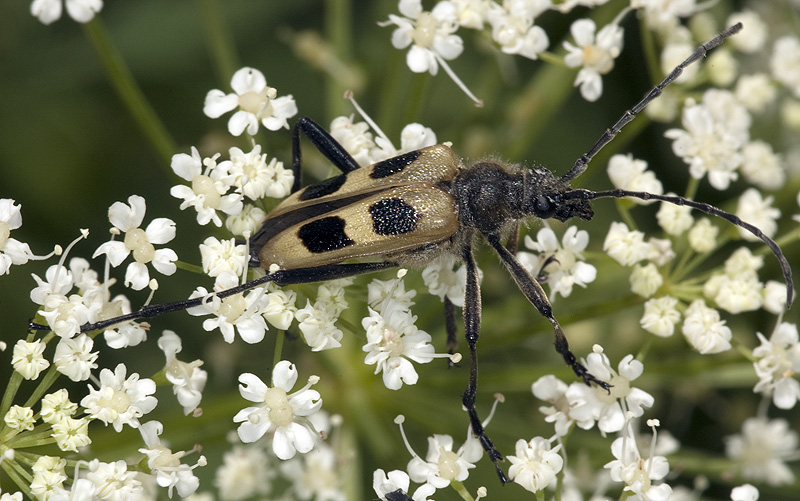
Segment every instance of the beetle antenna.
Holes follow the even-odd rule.
[[[680,206],[687,206],[713,216],[719,217],[737,226],[746,230],[763,241],[769,248],[778,260],[786,285],[786,308],[790,308],[793,301],[794,291],[791,268],[779,245],[773,239],[766,235],[757,227],[744,221],[737,216],[706,203],[691,200],[675,195],[662,195],[645,192],[640,192],[618,189],[593,192],[585,189],[576,189],[565,192],[562,196],[563,200],[577,199],[590,200],[601,198],[624,198],[629,197],[644,200],[656,200]]]
[[[594,156],[607,144],[613,140],[623,127],[633,120],[648,104],[662,94],[663,90],[681,75],[684,69],[698,60],[706,56],[707,52],[718,46],[727,38],[739,32],[742,28],[742,23],[737,23],[716,36],[711,40],[700,46],[686,59],[676,67],[658,84],[654,87],[637,103],[623,114],[611,128],[607,129],[587,153],[581,156],[561,179],[566,182],[573,180],[583,173]]]

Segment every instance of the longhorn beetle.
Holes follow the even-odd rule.
[[[479,234],[493,247],[523,294],[552,325],[555,336],[555,349],[581,380],[588,385],[592,383],[608,391],[611,385],[592,376],[571,352],[564,333],[539,282],[529,274],[502,241],[522,220],[533,217],[563,221],[576,217],[589,221],[593,216],[592,199],[633,197],[686,206],[724,219],[760,238],[778,259],[787,287],[787,308],[792,304],[793,287],[790,267],[779,246],[756,227],[713,206],[679,197],[618,189],[603,191],[570,188],[569,182],[583,173],[594,156],[690,65],[743,27],[737,23],[701,46],[617,120],[561,178],[543,168],[528,169],[488,159],[465,166],[447,145],[436,145],[414,151],[362,168],[318,123],[302,117],[294,127],[292,136],[294,181],[293,194],[271,211],[251,242],[250,265],[268,270],[265,276],[217,294],[221,299],[271,281],[279,285],[324,281],[402,266],[419,267],[444,254],[456,255],[466,266],[466,289],[463,313],[466,338],[470,353],[470,374],[462,400],[473,430],[495,466],[502,483],[509,481],[498,463],[503,457],[484,431],[475,408],[478,374],[476,346],[481,323],[481,296],[472,243]],[[343,173],[301,189],[301,133]],[[204,298],[145,307],[138,312],[82,326],[81,332],[102,329],[120,322],[141,319],[200,305]],[[454,336],[453,322],[448,321],[448,335]],[[34,323],[32,329],[48,328]]]

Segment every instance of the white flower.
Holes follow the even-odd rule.
[[[204,320],[203,325],[204,330],[211,332],[218,328],[223,336],[224,341],[231,344],[235,338],[235,331],[246,342],[252,344],[257,343],[264,339],[265,334],[268,329],[265,319],[261,316],[261,312],[268,302],[264,287],[259,287],[248,292],[231,295],[222,299],[215,295],[211,295],[204,287],[199,287],[191,294],[189,299],[198,298],[204,298],[202,305],[186,310],[190,315],[197,316],[212,314],[216,317]],[[236,285],[235,278],[231,273],[225,273],[220,276],[223,280],[225,288]]]
[[[668,484],[653,482],[663,480],[669,472],[669,464],[664,456],[652,456],[646,459],[641,456],[634,438],[626,431],[623,436],[614,440],[611,447],[612,453],[616,459],[608,463],[604,467],[610,470],[610,476],[613,481],[626,483],[623,491],[631,492],[636,495],[628,497],[628,499],[646,501],[667,501],[670,497],[672,490]]]
[[[417,291],[413,289],[406,291],[404,285],[404,280],[399,278],[383,281],[378,279],[374,279],[367,285],[368,293],[368,297],[367,302],[369,306],[376,310],[380,308],[384,301],[388,299],[401,304],[407,309],[415,304],[412,299],[416,296]],[[423,270],[423,280],[427,282],[425,272],[437,265],[430,265]]]
[[[612,222],[609,231],[604,242],[603,250],[611,257],[623,266],[631,266],[642,260],[646,259],[650,249],[650,245],[644,241],[644,233],[635,230],[633,231],[629,230],[626,224],[619,222]]]
[[[681,17],[688,17],[695,13],[696,7],[696,0],[676,0],[672,1],[654,0],[636,0],[635,2],[631,2],[632,6],[644,9],[645,15],[648,22],[654,26],[663,27],[671,27],[675,25]]]
[[[65,0],[67,11],[70,17],[74,20],[80,23],[86,23],[93,19],[96,14],[103,8],[103,0]],[[32,15],[38,18],[43,24],[48,25],[59,19],[62,13],[62,0],[34,0],[31,5],[30,9]]]
[[[296,298],[296,293],[291,290],[281,290],[269,283],[266,289],[270,291],[267,295],[268,300],[267,304],[262,311],[262,316],[272,325],[280,330],[287,330],[294,319],[297,311],[295,304]]]
[[[178,360],[176,356],[182,349],[181,340],[174,331],[165,330],[158,342],[158,346],[164,353],[166,357],[165,375],[167,379],[173,386],[173,391],[182,407],[186,416],[197,408],[202,398],[202,392],[205,386],[208,374],[199,367],[204,363],[200,359],[189,363]]]
[[[570,415],[571,404],[567,398],[566,393],[568,389],[568,385],[552,375],[547,375],[540,378],[532,384],[532,392],[535,397],[553,405],[550,406],[543,406],[539,407],[539,411],[545,415],[545,422],[554,423],[556,435],[561,436],[565,436],[570,431],[572,424],[576,422]],[[590,429],[594,424],[594,420],[590,418],[576,424],[583,429]]]
[[[67,389],[62,388],[54,392],[43,397],[41,403],[41,410],[40,414],[43,422],[51,424],[64,417],[71,417],[77,409],[78,405],[70,401]]]
[[[3,417],[3,421],[10,429],[18,431],[33,431],[35,424],[34,414],[32,408],[16,405],[12,405]]]
[[[759,228],[766,235],[770,237],[774,236],[777,230],[777,220],[781,214],[780,210],[771,206],[774,200],[773,196],[762,197],[759,191],[754,188],[750,188],[743,193],[739,199],[737,207],[736,214],[743,220]],[[749,241],[759,241],[760,239],[748,231],[743,228],[738,228],[741,237]]]
[[[487,12],[487,20],[492,27],[492,39],[500,45],[502,52],[510,54],[518,54],[533,60],[538,59],[538,54],[546,50],[549,44],[549,39],[544,29],[534,24],[536,16],[548,9],[550,5],[549,0],[537,2],[504,2],[503,6],[492,3]]]
[[[114,373],[108,369],[103,369],[100,374],[100,388],[96,389],[89,384],[89,394],[82,399],[80,405],[86,409],[91,418],[100,420],[107,425],[111,423],[117,432],[122,430],[123,425],[127,424],[134,428],[139,427],[139,418],[153,410],[157,404],[157,399],[151,395],[155,392],[156,385],[153,380],[145,378],[140,379],[138,374],[134,373],[126,379],[126,366],[122,363],[116,366]]]
[[[685,206],[681,206],[665,202],[662,202],[656,216],[659,225],[668,235],[678,236],[692,227],[694,220],[691,214],[691,207]],[[675,196],[674,192],[667,195]]]
[[[777,91],[770,76],[764,73],[756,73],[748,75],[742,75],[737,81],[734,91],[737,99],[744,105],[746,109],[752,113],[760,113],[768,109],[771,104],[775,101],[777,95]]]
[[[392,493],[399,491],[405,493],[409,491],[410,480],[409,476],[406,472],[398,470],[394,470],[387,473],[382,469],[378,469],[373,472],[373,490],[378,495],[380,500],[387,500],[386,495]]]
[[[596,24],[590,19],[580,19],[572,23],[570,31],[577,45],[573,45],[568,42],[564,42],[564,47],[568,52],[565,58],[566,65],[571,68],[581,67],[575,81],[575,86],[580,86],[581,94],[587,101],[596,101],[602,93],[602,80],[601,76],[608,73],[613,69],[614,61],[620,54],[623,42],[623,28],[613,23],[601,28],[595,37]]]
[[[342,470],[345,465],[332,447],[323,441],[315,449],[300,457],[293,458],[280,464],[280,469],[283,476],[292,482],[291,490],[295,493],[296,499],[307,500],[313,499],[323,501],[346,501],[347,497],[343,489],[345,482]]]
[[[763,303],[762,305],[765,310],[776,315],[780,314],[786,310],[786,297],[787,293],[785,283],[771,280],[765,284],[763,291]]]
[[[731,37],[731,46],[744,53],[752,54],[764,49],[770,34],[770,28],[757,12],[751,10],[745,10],[731,14],[725,22],[725,26],[731,26],[740,22],[747,28],[747,37]]]
[[[91,481],[95,489],[94,495],[100,499],[120,500],[137,499],[141,498],[143,491],[142,483],[137,478],[138,475],[136,471],[128,471],[126,462],[122,459],[112,463],[104,463],[95,459],[89,462],[89,471],[86,475],[86,478]]]
[[[388,389],[398,390],[405,384],[414,385],[418,380],[418,375],[411,362],[428,363],[434,359],[434,347],[430,344],[431,336],[427,333],[418,329],[415,324],[416,318],[400,303],[389,300],[383,303],[381,314],[369,307],[369,316],[362,319],[362,325],[366,331],[367,342],[361,349],[367,353],[364,362],[368,365],[376,365],[375,374],[383,372],[383,382]]]
[[[636,264],[629,278],[632,292],[642,297],[647,298],[651,296],[663,285],[664,279],[655,264],[649,263],[644,266]]]
[[[741,435],[737,435],[726,437],[726,455],[738,463],[741,474],[745,479],[765,482],[771,486],[790,484],[795,481],[795,477],[791,469],[784,462],[796,458],[798,454],[798,434],[790,429],[788,422],[782,419],[768,420],[764,418],[754,417],[748,419],[743,423]]]
[[[231,87],[235,93],[226,94],[222,91],[217,89],[209,91],[206,97],[203,110],[206,115],[212,118],[217,118],[230,111],[239,108],[232,116],[228,123],[228,131],[235,136],[239,136],[245,131],[252,136],[257,133],[259,122],[266,128],[273,131],[288,127],[287,119],[297,114],[297,107],[292,95],[277,97],[276,89],[268,86],[263,73],[253,68],[245,67],[236,71],[231,80]]]
[[[242,195],[238,193],[227,194],[231,185],[225,178],[225,171],[216,168],[216,159],[219,155],[203,160],[196,148],[192,146],[192,156],[181,153],[172,156],[171,167],[178,176],[190,182],[192,186],[178,185],[174,186],[170,189],[170,193],[173,197],[183,199],[179,209],[184,210],[189,207],[194,207],[197,212],[197,224],[204,225],[213,222],[217,227],[221,227],[222,221],[217,213],[217,209],[229,215],[234,215],[240,213],[242,209]],[[206,165],[206,169],[203,173],[202,165]]]
[[[773,78],[792,91],[795,97],[800,98],[800,37],[789,35],[780,38],[775,41],[771,55],[770,61],[770,65]]]
[[[85,418],[81,418],[75,419],[67,416],[63,416],[52,424],[53,431],[52,435],[61,451],[69,451],[78,452],[78,448],[85,447],[93,442],[88,435],[88,428],[89,420]]]
[[[754,388],[754,392],[772,396],[773,403],[780,409],[792,409],[800,396],[800,382],[794,377],[800,370],[800,342],[798,338],[797,325],[783,322],[777,326],[768,340],[760,332],[756,333],[762,345],[753,349],[754,367],[759,380]]]
[[[92,370],[98,367],[96,363],[98,356],[98,352],[92,352],[93,346],[93,339],[85,334],[81,334],[73,338],[62,338],[57,345],[53,359],[55,365],[57,370],[68,377],[73,381],[83,381],[89,378]]]
[[[429,484],[437,489],[448,487],[452,481],[461,482],[468,478],[470,469],[475,468],[475,463],[483,456],[483,449],[479,441],[472,433],[468,432],[465,442],[457,451],[453,451],[453,438],[448,435],[435,434],[428,437],[428,451],[424,460],[411,450],[413,457],[409,462],[407,469],[411,479],[417,482]]]
[[[363,167],[374,163],[370,153],[376,147],[372,134],[369,130],[369,125],[365,122],[354,122],[352,116],[340,116],[331,121],[329,131],[330,135],[348,152],[359,165]]]
[[[629,355],[625,356],[618,365],[618,372],[613,370],[606,355],[600,352],[594,352],[588,356],[585,364],[589,372],[599,379],[611,385],[610,393],[599,387],[576,382],[570,385],[566,395],[571,404],[570,417],[579,422],[595,420],[601,432],[608,433],[620,431],[624,426],[626,413],[631,413],[635,418],[644,414],[644,407],[652,407],[655,398],[642,390],[631,386],[631,382],[639,377],[643,371],[643,364]]]
[[[644,306],[644,313],[640,321],[640,325],[649,332],[661,337],[668,337],[673,335],[675,327],[681,317],[681,315],[677,308],[678,300],[670,296],[663,296],[658,298],[654,298],[647,301]]]
[[[515,455],[506,456],[510,463],[509,474],[510,479],[522,486],[527,490],[534,493],[540,491],[550,485],[555,479],[556,475],[563,468],[563,459],[559,453],[561,444],[553,448],[548,440],[540,437],[535,437],[528,442],[522,439],[517,440],[515,448]]]
[[[713,225],[709,218],[705,217],[696,221],[692,228],[688,231],[688,240],[690,245],[693,250],[699,253],[704,253],[712,251],[716,246],[716,239],[719,233],[719,228]]]
[[[277,473],[277,469],[270,462],[270,458],[261,447],[250,446],[246,447],[235,446],[223,455],[223,463],[215,472],[214,486],[218,488],[220,500],[233,501],[240,501],[253,498],[257,499],[265,496],[270,493],[272,486],[271,482]]]
[[[146,207],[145,199],[137,195],[128,197],[129,205],[116,201],[109,209],[109,218],[114,227],[126,234],[123,241],[107,241],[94,252],[93,258],[105,253],[110,264],[116,268],[132,252],[134,260],[126,270],[125,285],[139,291],[148,285],[150,278],[146,264],[151,263],[156,270],[165,275],[173,275],[177,269],[174,262],[178,259],[177,255],[171,248],[155,249],[154,244],[164,244],[174,239],[176,231],[174,222],[166,218],[155,218],[143,231],[139,226],[143,223]]]
[[[331,310],[324,302],[316,302],[313,306],[308,300],[306,307],[296,311],[295,316],[304,339],[314,352],[341,347],[341,340],[343,336],[343,332],[335,326],[335,322],[338,318],[338,314],[335,310]]]
[[[657,194],[663,194],[663,187],[660,181],[656,178],[655,173],[647,169],[648,165],[646,161],[634,158],[632,154],[615,154],[609,161],[607,169],[607,173],[612,183],[615,187],[631,191],[636,191],[647,192]],[[648,201],[637,199],[631,199],[635,204],[645,205],[653,203],[654,200]]]
[[[14,205],[14,200],[10,199],[0,198],[0,276],[8,273],[11,265],[21,265],[26,263],[34,256],[28,244],[19,241],[10,237],[10,231],[21,227],[22,222],[21,211],[21,205]]]
[[[759,497],[759,492],[757,488],[750,484],[743,484],[732,489],[731,494],[731,501],[758,501]]]
[[[245,233],[249,232],[249,235],[253,235],[262,226],[267,214],[260,208],[250,204],[245,204],[241,213],[236,215],[232,215],[226,218],[225,225],[228,230],[234,235],[244,237]]]
[[[589,243],[589,234],[584,230],[580,230],[575,226],[570,226],[564,233],[560,245],[553,230],[548,227],[539,230],[536,241],[526,235],[524,243],[527,248],[540,253],[536,257],[526,252],[518,252],[517,257],[528,272],[534,275],[541,273],[546,274],[548,278],[547,283],[551,292],[550,299],[554,300],[559,293],[564,297],[568,297],[571,293],[574,285],[584,287],[595,280],[597,271],[594,266],[583,261],[583,252]]]
[[[90,311],[84,303],[83,297],[77,294],[73,294],[68,297],[64,295],[52,294],[45,299],[44,308],[40,313],[45,319],[55,334],[63,338],[68,338],[80,333],[81,326],[90,321]]]
[[[206,460],[204,456],[200,457],[195,465],[181,464],[180,459],[186,455],[185,451],[172,452],[170,448],[163,446],[159,437],[163,431],[163,425],[157,421],[149,421],[138,428],[147,447],[138,449],[147,457],[147,464],[150,469],[150,474],[155,475],[159,486],[168,488],[168,497],[172,497],[173,489],[175,489],[180,497],[184,498],[194,493],[199,486],[199,480],[191,471],[198,466],[205,466]]]
[[[392,35],[392,45],[399,50],[411,46],[406,58],[407,65],[415,73],[429,72],[432,76],[437,73],[439,64],[444,64],[444,60],[451,60],[457,58],[463,50],[463,40],[458,36],[453,34],[458,28],[455,8],[451,2],[445,1],[438,2],[432,12],[422,11],[421,0],[400,0],[398,4],[398,10],[405,17],[389,14],[389,20],[385,25],[393,24],[397,26]]]
[[[63,487],[63,483],[68,479],[65,473],[66,459],[49,456],[40,456],[36,461],[32,467],[33,478],[30,483],[30,490],[34,497],[41,499],[60,496],[66,497],[67,492]]]
[[[257,200],[264,197],[279,198],[285,198],[290,192],[295,179],[292,170],[284,168],[283,163],[274,158],[267,162],[267,153],[261,154],[261,145],[255,145],[251,151],[247,153],[236,147],[230,148],[229,152],[230,160],[220,162],[217,168],[231,178],[231,184],[237,187],[243,195],[252,200]]]
[[[745,179],[749,182],[764,190],[775,190],[780,188],[784,185],[786,176],[785,169],[782,163],[781,157],[774,152],[771,145],[761,140],[754,140],[746,144],[742,150],[743,158],[743,162],[740,169]]]
[[[463,264],[454,272],[453,267],[456,262],[454,259],[444,258],[433,262],[423,269],[422,276],[425,285],[428,289],[429,294],[439,296],[442,301],[446,298],[450,300],[452,304],[459,307],[463,307],[464,303],[466,283],[466,268]],[[479,268],[478,273],[478,278],[480,283],[483,273]]]
[[[42,370],[46,369],[50,364],[48,360],[44,358],[43,353],[46,347],[45,343],[38,339],[30,342],[21,339],[14,345],[11,362],[15,371],[19,373],[24,379],[31,380],[37,379]]]
[[[55,294],[60,295],[65,295],[72,289],[74,284],[72,272],[63,266],[59,265],[51,265],[46,271],[46,280],[42,280],[38,275],[32,274],[32,276],[38,285],[30,293],[30,297],[33,302],[40,305],[44,305],[49,295]]]
[[[683,129],[671,129],[665,132],[665,137],[673,140],[672,151],[687,163],[692,177],[700,179],[707,173],[710,185],[719,190],[727,189],[730,183],[738,178],[737,170],[743,161],[741,149],[749,139],[749,130],[751,119],[747,111],[730,92],[717,89],[710,89],[704,93],[702,105],[688,99],[682,115]]]
[[[708,307],[702,299],[697,299],[691,303],[684,313],[684,319],[682,331],[689,344],[701,354],[711,354],[726,351],[731,348],[730,341],[732,334],[730,328],[725,325],[725,321],[721,320],[718,311]]]
[[[378,145],[370,150],[370,155],[371,163],[379,162],[402,154],[429,146],[437,144],[436,136],[432,129],[421,124],[417,123],[412,123],[405,126],[401,132],[401,145],[400,149],[396,149],[393,145],[382,133],[376,137],[375,142]]]
[[[273,369],[272,382],[273,386],[269,387],[254,374],[246,373],[239,376],[239,390],[243,398],[261,405],[246,408],[238,412],[234,418],[234,422],[242,423],[237,430],[242,441],[246,443],[254,442],[269,432],[274,433],[272,446],[275,453],[279,458],[285,460],[294,456],[296,452],[307,453],[313,448],[316,436],[315,430],[307,418],[321,409],[322,401],[318,392],[310,389],[311,385],[317,382],[319,378],[311,375],[307,384],[293,393],[289,393],[296,382],[298,374],[295,365],[287,361],[280,361]]]
[[[201,255],[201,259],[204,273],[211,277],[216,277],[225,272],[229,272],[238,277],[242,276],[244,270],[247,265],[248,258],[246,246],[242,245],[237,245],[235,239],[221,240],[214,237],[207,237],[199,247]]]

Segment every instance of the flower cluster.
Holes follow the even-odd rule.
[[[550,10],[567,14],[581,2],[553,2],[549,0],[519,1],[506,0],[500,3],[495,1],[441,0],[429,12],[423,9],[421,0],[399,0],[398,7],[401,16],[390,14],[388,21],[379,24],[383,26],[395,26],[391,39],[392,45],[398,49],[407,49],[406,62],[411,72],[437,74],[440,65],[461,89],[478,105],[483,104],[455,74],[448,64],[463,53],[463,38],[457,34],[459,29],[487,30],[487,34],[502,52],[535,60],[545,56],[550,42],[547,32],[536,21]],[[566,53],[562,62],[571,68],[579,68],[574,85],[580,88],[582,96],[589,101],[596,101],[602,93],[602,76],[613,69],[615,60],[621,52],[623,44],[623,31],[619,24],[627,9],[612,22],[598,30],[592,19],[580,19],[572,23],[571,33],[575,43],[563,42]]]

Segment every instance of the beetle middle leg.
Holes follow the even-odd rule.
[[[302,185],[302,174],[300,140],[301,131],[323,155],[345,174],[359,168],[359,164],[355,160],[324,128],[314,121],[307,117],[301,117],[293,128],[292,137],[292,154],[293,158],[292,167],[294,175],[293,193],[299,190]]]
[[[580,363],[575,355],[570,351],[567,339],[560,325],[552,314],[552,308],[542,287],[527,271],[517,259],[501,244],[498,235],[488,235],[487,238],[490,244],[497,252],[522,293],[553,326],[555,338],[554,342],[556,351],[561,354],[566,363],[585,384],[589,385],[593,383],[610,392],[611,385],[598,379],[590,373],[586,367]]]

